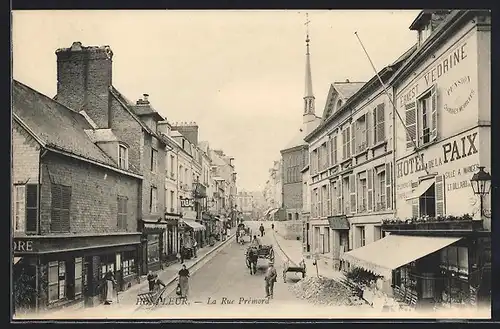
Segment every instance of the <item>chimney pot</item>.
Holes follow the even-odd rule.
[[[149,94],[143,94],[143,99],[145,102],[149,102],[148,101]]]
[[[350,82],[349,79],[346,79],[346,83],[349,83]]]

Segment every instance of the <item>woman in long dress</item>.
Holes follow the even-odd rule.
[[[114,293],[114,288],[117,284],[115,279],[111,270],[109,270],[106,274],[104,278],[105,280],[105,305],[108,305],[112,303],[112,301]]]
[[[181,297],[186,298],[188,298],[187,297],[189,290],[189,272],[186,267],[184,264],[179,272],[179,282],[181,293]]]

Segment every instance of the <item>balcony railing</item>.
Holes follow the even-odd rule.
[[[426,216],[417,218],[412,218],[404,220],[398,219],[390,219],[382,221],[382,230],[389,232],[406,231],[477,231],[483,229],[483,222],[480,220],[473,220],[470,215],[467,214],[463,216],[448,216],[430,217]]]

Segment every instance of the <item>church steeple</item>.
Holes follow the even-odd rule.
[[[315,116],[315,98],[313,94],[312,83],[312,79],[310,57],[310,52],[309,45],[310,41],[309,34],[309,24],[310,22],[308,18],[308,14],[306,14],[306,22],[305,24],[307,28],[306,41],[306,61],[305,84],[304,107],[304,116]]]

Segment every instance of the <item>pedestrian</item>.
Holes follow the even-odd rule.
[[[166,287],[165,283],[160,279],[159,278],[157,274],[154,275],[155,278],[154,283],[153,281],[154,285],[153,291],[156,293],[160,293],[161,289]],[[158,299],[159,302],[162,302],[162,296],[160,295]]]
[[[269,262],[269,266],[266,274],[264,280],[265,280],[265,284],[266,296],[267,297],[272,299],[273,297],[274,284],[277,280],[277,273],[275,268],[273,262]]]
[[[261,235],[262,238],[264,235],[264,230],[265,230],[263,225],[262,222],[259,228]]]
[[[190,274],[185,265],[182,265],[182,269],[178,272],[179,278],[179,283],[181,291],[180,297],[184,298],[188,298],[187,297],[189,290],[189,280]]]
[[[274,224],[271,225],[272,230],[274,230]]]
[[[149,286],[149,291],[152,292],[154,288],[155,278],[155,276],[151,270],[148,273],[147,278]]]
[[[197,248],[198,244],[196,240],[197,239],[194,239],[193,246],[194,259],[195,258],[197,258]]]
[[[105,293],[105,305],[109,305],[112,303],[113,295],[115,291],[114,287],[118,284],[117,283],[115,279],[111,270],[109,270],[105,275],[104,280],[105,278],[105,287],[104,285]]]

